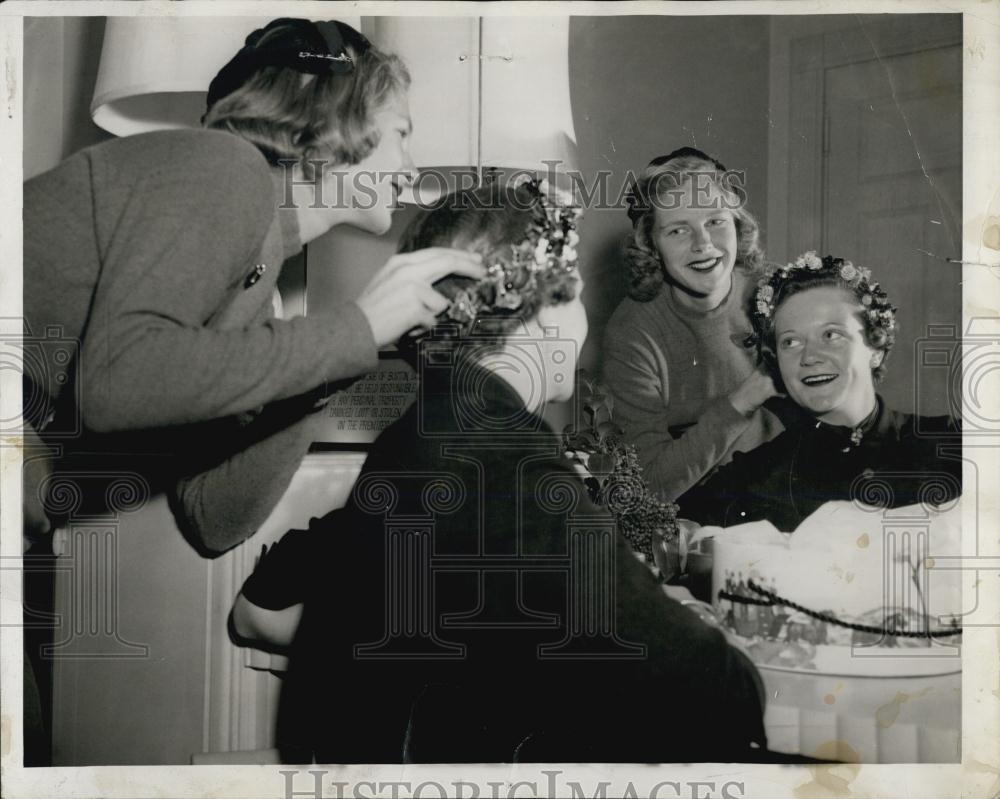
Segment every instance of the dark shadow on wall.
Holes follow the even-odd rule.
[[[99,66],[105,26],[104,17],[29,17],[24,20],[24,90],[23,155],[24,177],[28,178],[52,168],[75,151],[114,137],[93,123],[90,117],[90,106]],[[33,542],[25,554],[26,564],[23,577],[24,635],[24,765],[28,767],[52,765],[53,691],[53,660],[41,653],[55,644],[55,622],[38,621],[50,618],[55,609],[55,558],[51,549],[51,539]]]
[[[106,22],[105,17],[81,17],[67,20],[66,70],[68,75],[75,75],[79,90],[70,94],[66,103],[66,118],[71,122],[66,131],[64,157],[85,147],[113,138],[111,134],[94,124],[90,116],[90,107],[99,67]]]
[[[23,159],[25,180],[53,167],[77,150],[109,139],[113,136],[95,125],[90,116],[90,108],[101,55],[105,26],[104,17],[27,17],[24,21],[24,118]]]

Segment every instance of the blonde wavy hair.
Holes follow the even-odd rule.
[[[356,164],[369,155],[379,143],[380,133],[375,124],[375,115],[398,93],[407,91],[410,84],[409,72],[401,58],[372,47],[362,50],[348,41],[344,47],[356,67],[350,74],[305,74],[289,67],[267,66],[257,71],[239,88],[218,100],[207,112],[202,121],[203,127],[228,131],[254,144],[272,165],[289,160],[300,162],[308,180],[315,177],[309,161],[316,159],[346,165]]]
[[[757,220],[745,209],[745,195],[733,188],[732,175],[718,162],[691,148],[683,148],[675,157],[655,159],[643,172],[629,196],[629,215],[633,222],[633,231],[625,242],[625,260],[628,272],[628,297],[640,302],[648,302],[656,297],[667,279],[662,260],[653,240],[656,207],[686,182],[705,175],[732,202],[727,206],[732,211],[737,232],[737,247],[736,266],[752,273],[756,273],[763,267],[764,257]]]

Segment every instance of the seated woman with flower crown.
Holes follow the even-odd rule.
[[[779,387],[803,412],[779,437],[735,458],[678,500],[680,516],[705,525],[728,526],[765,519],[784,532],[791,532],[824,503],[834,500],[857,500],[869,505],[899,507],[927,500],[946,502],[961,494],[961,461],[956,452],[961,442],[959,425],[947,417],[916,417],[888,408],[874,388],[885,372],[887,357],[895,339],[896,311],[869,270],[830,256],[821,259],[812,251],[788,265],[772,269],[760,282],[750,310],[758,354]]]
[[[747,658],[690,610],[666,596],[652,574],[632,553],[605,510],[592,505],[557,436],[539,415],[546,402],[565,400],[573,393],[576,356],[588,330],[574,248],[576,209],[554,202],[536,183],[487,187],[419,215],[404,235],[402,250],[448,245],[481,253],[489,267],[486,279],[446,278],[435,287],[452,300],[434,331],[412,351],[420,376],[419,400],[373,445],[347,507],[278,542],[244,586],[233,613],[234,630],[245,638],[292,644],[279,721],[279,742],[290,760],[340,763],[441,762],[729,761],[760,757],[764,742],[759,677]],[[271,623],[296,604],[304,606],[297,631],[287,623],[284,634]]]

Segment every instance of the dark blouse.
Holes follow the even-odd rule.
[[[803,520],[828,501],[851,500],[874,506],[892,508],[918,503],[939,504],[960,496],[962,476],[960,425],[948,417],[918,417],[888,409],[880,396],[875,416],[863,427],[861,441],[852,442],[853,428],[832,426],[803,415],[779,436],[747,453],[737,453],[732,461],[679,499],[680,516],[705,525],[728,526],[765,519],[784,532],[793,532]]]

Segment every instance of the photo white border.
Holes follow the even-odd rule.
[[[23,16],[188,15],[202,16],[263,15],[335,18],[339,15],[611,15],[632,14],[723,15],[925,13],[963,13],[964,17],[963,92],[963,239],[964,317],[1000,316],[1000,252],[983,243],[988,224],[1000,224],[1000,2],[989,0],[954,2],[911,2],[907,0],[871,0],[755,2],[562,2],[434,3],[244,2],[188,0],[184,2],[10,2],[0,5],[0,42],[3,76],[0,82],[0,285],[0,319],[20,319],[22,298],[21,184],[22,180]],[[574,765],[564,767],[556,793],[570,795],[567,779],[579,781],[589,797],[604,780],[607,796],[622,796],[631,784],[636,796],[646,796],[663,781],[679,781],[690,796],[719,796],[724,783],[742,783],[742,790],[729,787],[731,797],[817,799],[833,796],[991,799],[1000,793],[1000,579],[1000,570],[981,571],[979,602],[994,623],[964,630],[962,763],[953,765],[869,765],[805,766],[713,764],[667,765]],[[285,797],[288,766],[194,766],[23,768],[21,730],[22,635],[20,628],[20,490],[21,454],[16,436],[5,436],[0,453],[0,653],[0,780],[6,797]],[[452,792],[455,779],[479,783],[480,796],[491,796],[487,783],[535,782],[539,794],[519,785],[514,796],[544,795],[552,766],[392,766],[322,767],[325,795],[338,796],[337,781],[343,796],[392,796],[360,781],[439,781]],[[997,494],[985,494],[1000,472],[1000,437],[966,439],[966,456],[975,460],[981,477],[980,518],[966,519],[962,552],[995,559],[999,556]],[[10,369],[0,369],[0,418],[12,418],[21,405],[20,377]],[[291,784],[298,796],[312,796],[312,778],[303,772]],[[715,793],[691,786],[698,781],[715,783]],[[677,796],[661,786],[660,797]],[[439,795],[430,785],[423,796]]]

